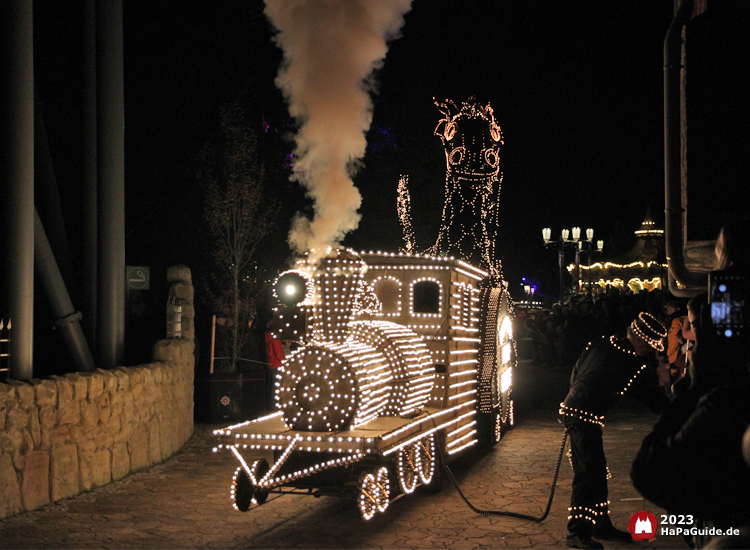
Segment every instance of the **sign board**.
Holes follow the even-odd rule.
[[[150,286],[150,268],[146,266],[126,266],[126,281],[128,289],[139,290],[149,290]]]

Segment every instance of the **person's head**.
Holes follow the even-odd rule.
[[[665,311],[668,316],[669,316],[681,310],[681,304],[676,300],[673,299],[666,302]]]
[[[750,252],[747,250],[750,245],[750,218],[744,217],[728,223],[721,228],[716,244],[715,251],[717,259],[715,270],[724,270],[732,266],[746,268],[750,263]]]
[[[641,312],[627,329],[627,336],[638,356],[644,356],[649,354],[652,350],[663,351],[663,344],[662,340],[666,337],[667,331],[663,325],[653,316],[645,312]]]

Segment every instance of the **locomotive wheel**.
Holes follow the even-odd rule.
[[[403,447],[399,452],[398,459],[398,480],[401,491],[405,494],[409,494],[415,491],[419,478],[418,468],[419,464],[419,442]]]
[[[236,471],[233,479],[232,496],[234,503],[234,507],[241,512],[247,512],[253,505],[257,505],[265,503],[269,492],[257,490],[244,468],[240,467]],[[256,482],[266,474],[270,468],[266,459],[259,459],[249,468],[252,476]]]
[[[242,512],[246,512],[250,509],[253,500],[254,490],[252,483],[244,469],[240,466],[235,473],[232,491],[233,504],[236,509]]]
[[[363,472],[360,476],[358,484],[359,488],[358,503],[360,515],[364,520],[369,520],[374,516],[378,508],[378,488],[375,476],[371,473]]]
[[[263,477],[269,471],[270,467],[266,459],[262,458],[253,463],[250,469],[256,482],[260,481]],[[266,502],[269,492],[265,491],[256,490],[254,496],[257,503],[262,504]]]
[[[420,492],[436,494],[442,489],[443,478],[440,458],[437,447],[440,442],[436,440],[435,433],[428,437],[424,438],[417,442],[419,466],[418,473],[423,485],[419,488]]]
[[[378,490],[376,499],[378,511],[383,512],[387,509],[390,502],[390,483],[388,475],[388,470],[386,466],[382,466],[377,472],[375,477]]]
[[[480,330],[483,342],[480,353],[480,396],[477,414],[477,427],[481,443],[489,448],[498,442],[509,425],[509,389],[503,392],[503,380],[507,371],[516,363],[512,345],[512,325],[509,317],[510,299],[506,292],[499,288],[485,289],[481,297],[482,323]],[[509,377],[512,372],[507,372]]]

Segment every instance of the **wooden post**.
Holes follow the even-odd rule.
[[[215,345],[216,315],[212,315],[212,320],[211,345],[210,356],[210,374],[213,374],[214,370],[214,359]]]

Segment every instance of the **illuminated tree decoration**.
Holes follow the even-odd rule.
[[[445,148],[446,168],[445,200],[442,215],[442,221],[436,244],[431,250],[436,254],[454,255],[488,270],[494,284],[499,284],[502,278],[501,262],[495,255],[499,193],[502,179],[500,168],[500,148],[503,144],[503,134],[490,105],[481,105],[472,96],[459,110],[453,101],[435,102],[444,117],[439,121],[434,134],[439,136]]]
[[[404,245],[401,250],[408,254],[416,253],[416,243],[411,218],[411,211],[410,196],[408,188],[408,176],[402,175],[399,181],[398,188],[397,211],[403,234],[404,241]]]

